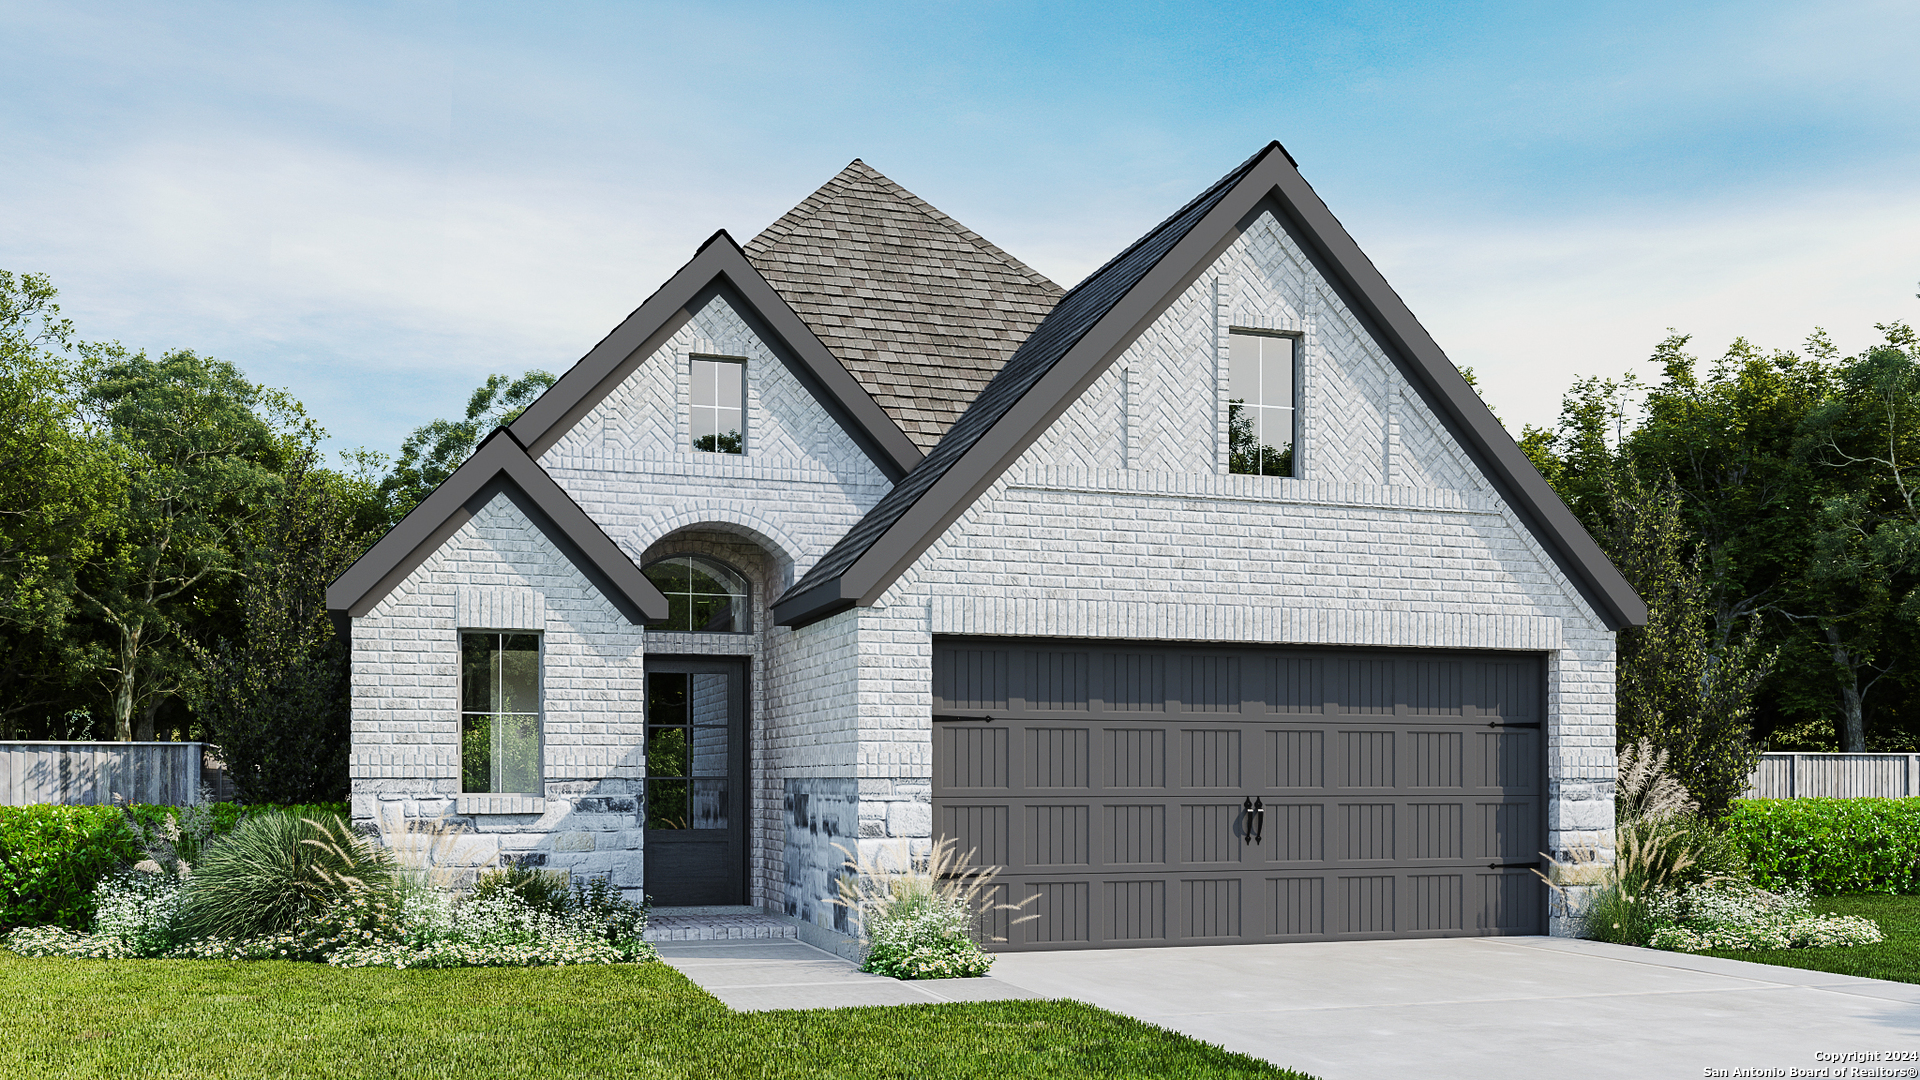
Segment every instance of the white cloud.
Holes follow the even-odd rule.
[[[1557,417],[1561,395],[1575,377],[1638,371],[1644,379],[1659,376],[1645,361],[1669,327],[1694,335],[1690,350],[1704,359],[1718,356],[1739,335],[1767,348],[1798,348],[1815,326],[1825,327],[1844,352],[1857,352],[1877,339],[1874,323],[1920,320],[1914,285],[1920,277],[1920,195],[1830,191],[1727,206],[1545,223],[1494,223],[1447,230],[1384,232],[1361,242],[1455,363],[1474,368],[1490,404],[1516,432],[1523,422],[1547,427]]]

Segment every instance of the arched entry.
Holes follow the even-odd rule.
[[[741,657],[666,654],[674,646],[674,636],[748,633],[751,596],[746,578],[722,562],[701,555],[679,554],[655,560],[643,572],[669,599],[669,618],[650,637],[645,669],[646,769],[643,836],[646,890],[662,906],[735,905],[748,903],[748,659]]]

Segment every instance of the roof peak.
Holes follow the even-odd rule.
[[[933,447],[1064,293],[1057,284],[906,189],[858,157],[745,245],[746,257],[922,451]]]

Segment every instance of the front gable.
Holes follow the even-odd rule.
[[[1270,479],[1216,475],[1225,446],[1224,347],[1236,317],[1261,327],[1297,319],[1310,342],[1304,396],[1323,407],[1317,433],[1309,405],[1302,481],[1394,488],[1433,485],[1495,500],[1608,628],[1643,622],[1646,608],[1306,183],[1277,142],[1236,170],[1068,293],[938,447],[777,604],[776,615],[788,625],[802,625],[851,606],[875,604],[947,530],[1090,393],[1125,425],[1122,444],[1144,464],[1158,459],[1175,475],[1204,476],[1232,487]],[[1086,437],[1099,421],[1069,419],[1070,443],[1103,447],[1111,469],[1127,458],[1112,451],[1115,440]],[[1211,457],[1216,468],[1190,471]]]

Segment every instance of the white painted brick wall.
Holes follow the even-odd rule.
[[[899,843],[915,812],[867,807],[868,799],[904,803],[899,786],[931,777],[929,643],[935,633],[1053,635],[1199,641],[1462,647],[1543,651],[1548,657],[1550,837],[1554,849],[1609,838],[1613,771],[1613,637],[1444,429],[1283,232],[1268,221],[1249,231],[891,588],[878,606],[819,623],[859,635],[861,820],[888,824],[865,844]],[[1299,479],[1225,475],[1220,357],[1229,325],[1305,331],[1305,393]],[[1152,388],[1136,407],[1123,389]]]
[[[797,769],[851,772],[858,743],[854,695],[844,685],[855,665],[852,638],[770,628],[766,603],[822,555],[891,486],[881,472],[723,299],[715,298],[540,459],[543,467],[639,565],[678,551],[712,555],[740,569],[751,582],[754,606],[749,635],[643,633],[620,619],[557,552],[504,500],[497,500],[355,627],[355,816],[369,819],[382,799],[424,816],[457,811],[457,625],[509,629],[539,618],[547,633],[548,795],[638,797],[641,777],[643,651],[741,656],[750,659],[750,891],[755,902],[779,904],[784,875],[783,779]],[[595,872],[619,852],[622,884],[640,884],[638,805],[590,851],[572,822],[582,814],[572,803],[539,816],[489,814],[475,820],[504,852],[543,854],[550,864]],[[736,355],[747,359],[747,453],[733,456],[690,451],[687,376],[692,354]]]
[[[641,887],[635,794],[642,774],[642,719],[639,708],[644,634],[623,618],[505,495],[497,497],[353,627],[353,743],[350,761],[353,815],[370,822],[381,803],[396,804],[412,818],[456,814],[460,789],[459,632],[464,626],[542,631],[542,679],[544,808],[537,814],[486,815],[472,820],[493,854],[538,855],[550,866],[586,873],[612,873],[616,883],[631,890]]]

